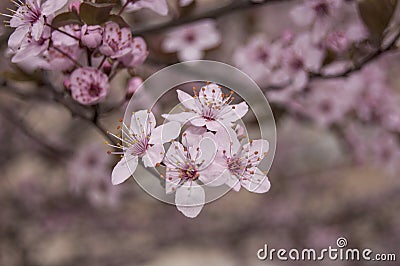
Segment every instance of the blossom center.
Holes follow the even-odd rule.
[[[318,16],[322,17],[330,15],[329,14],[329,7],[327,3],[318,3],[318,4],[314,6],[314,9]]]
[[[102,88],[97,84],[91,84],[89,89],[88,90],[88,94],[92,97],[98,97],[100,95]]]

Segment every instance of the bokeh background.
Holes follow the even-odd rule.
[[[77,116],[28,80],[36,74],[23,75],[25,68],[13,76],[16,68],[7,55],[8,28],[0,27],[2,86],[0,93],[0,265],[96,266],[105,265],[221,265],[225,266],[254,265],[290,265],[289,262],[259,261],[255,253],[266,244],[274,248],[323,248],[336,245],[337,237],[347,237],[350,247],[369,248],[376,252],[393,253],[400,259],[400,196],[398,132],[388,130],[374,120],[362,122],[363,131],[357,131],[361,122],[351,114],[341,116],[334,123],[321,125],[318,115],[325,115],[317,109],[308,117],[285,104],[270,102],[276,119],[278,140],[275,160],[269,174],[273,188],[266,194],[258,195],[243,191],[231,193],[206,206],[196,219],[187,219],[173,206],[159,202],[140,189],[133,179],[115,188],[110,183],[111,171],[118,159],[107,155],[104,135],[88,121]],[[295,34],[304,30],[291,20],[290,11],[305,1],[274,1],[245,8],[216,11],[232,3],[228,1],[197,0],[195,6],[179,11],[173,1],[169,2],[171,9],[169,17],[162,17],[147,11],[136,14],[126,14],[126,18],[135,23],[133,29],[145,37],[150,51],[148,60],[135,72],[144,79],[159,69],[180,61],[176,54],[164,52],[159,45],[173,27],[146,31],[146,27],[174,20],[185,26],[187,17],[205,16],[214,18],[222,41],[214,48],[207,51],[205,58],[237,65],[234,59],[239,47],[243,47],[254,34],[263,34],[271,40],[278,38],[290,28]],[[367,63],[371,71],[365,76],[382,73],[393,98],[399,97],[399,52],[393,49],[379,54],[375,60]],[[126,108],[125,94],[129,73],[121,73],[113,82],[108,102],[118,105],[99,117],[103,128],[114,131]],[[355,10],[356,1],[345,1],[345,19],[339,18],[336,24],[359,19]],[[364,262],[293,262],[294,265],[377,265]],[[345,101],[348,95],[331,93],[329,97]],[[365,133],[368,137],[351,141],[350,131],[357,137]],[[1,12],[5,12],[10,3],[1,1]],[[57,83],[57,75],[48,73],[53,82]],[[395,12],[392,19],[395,26],[399,16]],[[356,127],[355,131],[347,130],[351,126]],[[380,265],[390,265],[389,261]],[[144,170],[138,174],[146,175]]]

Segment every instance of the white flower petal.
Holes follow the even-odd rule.
[[[197,117],[199,117],[200,116],[196,114],[191,112],[181,112],[183,113],[171,114],[163,114],[162,117],[170,121],[175,121],[180,123],[183,125],[187,123],[193,119]]]
[[[164,156],[164,148],[161,144],[157,144],[148,148],[146,154],[142,157],[142,161],[143,161],[145,167],[152,167],[156,166],[156,164],[161,162],[163,160]]]
[[[45,15],[51,15],[65,6],[68,1],[69,0],[47,0],[42,6],[42,13]]]
[[[21,26],[23,27],[18,27],[11,35],[9,38],[8,45],[11,49],[15,50],[19,48],[22,42],[27,35],[29,31],[29,26]]]
[[[130,127],[132,133],[142,136],[148,134],[150,130],[154,129],[156,125],[156,121],[153,113],[147,110],[142,110],[135,112],[132,114]]]
[[[184,61],[198,60],[203,58],[204,56],[204,52],[201,50],[195,48],[189,47],[185,47],[185,48],[179,51],[178,52],[178,56],[179,60],[183,62]]]
[[[233,129],[229,127],[226,127],[222,130],[217,131],[214,138],[216,142],[218,147],[221,151],[225,150],[228,157],[229,156],[230,156],[237,153],[240,147],[240,143],[237,137],[236,133]]]
[[[191,110],[199,111],[199,109],[195,102],[196,100],[191,96],[187,93],[180,90],[177,90],[178,98],[182,105],[188,109]]]
[[[189,126],[185,131],[182,136],[182,144],[186,147],[196,146],[197,147],[199,145],[200,141],[203,137],[203,136],[207,131],[207,129],[203,127],[201,127]]]
[[[221,165],[214,162],[206,168],[204,169],[200,172],[200,176],[199,178],[205,185],[214,187],[219,186],[220,186],[226,183],[227,179],[225,175],[226,172],[229,172],[226,166]]]
[[[136,169],[136,168],[138,164],[138,156],[128,155],[122,158],[114,168],[112,172],[112,183],[113,185],[117,185],[122,183],[128,179]]]
[[[231,108],[231,110],[228,110],[222,117],[222,118],[224,121],[225,122],[235,122],[243,117],[248,111],[248,104],[247,106],[246,102],[242,102],[239,104],[232,105],[225,107],[227,108]]]
[[[269,150],[269,142],[266,140],[258,139],[260,140],[254,140],[249,143],[245,144],[243,147],[242,155],[244,156],[247,155],[249,156],[256,155],[262,159],[266,156]]]
[[[159,126],[152,130],[149,142],[151,144],[162,144],[170,141],[175,139],[179,136],[181,128],[181,124],[175,121],[172,121]]]
[[[186,216],[190,218],[195,218],[199,214],[203,207],[205,203],[205,192],[203,188],[194,182],[186,182],[181,186],[177,189],[175,197],[175,202],[178,209],[180,211]]]
[[[196,160],[196,164],[202,164],[199,168],[199,170],[205,169],[209,166],[210,166],[214,159],[216,155],[217,151],[217,146],[215,142],[212,138],[208,137],[204,137],[200,142],[199,147],[199,151],[200,155]]]
[[[271,185],[268,178],[260,169],[256,168],[255,167],[253,176],[249,178],[244,179],[246,178],[241,179],[241,183],[243,187],[247,189],[248,191],[256,193],[265,193],[269,191],[271,186]]]

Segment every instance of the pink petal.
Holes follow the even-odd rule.
[[[200,117],[197,117],[191,120],[190,119],[190,123],[194,126],[199,127],[205,126],[207,122],[204,118]]]
[[[199,115],[195,113],[189,112],[181,112],[183,113],[171,114],[163,114],[162,117],[170,121],[176,121],[180,123],[183,125],[187,123],[196,117],[199,117]]]
[[[203,58],[204,56],[204,52],[201,50],[195,48],[189,47],[185,47],[185,48],[179,51],[178,54],[178,58],[181,62],[194,60],[198,60]]]
[[[42,6],[42,11],[44,15],[51,15],[65,6],[68,1],[69,0],[47,0]]]
[[[221,165],[214,162],[206,168],[201,171],[199,179],[205,184],[205,185],[214,187],[219,186],[220,186],[226,183],[226,179],[225,172],[229,172],[226,167],[226,166]]]
[[[221,151],[225,150],[227,154],[227,156],[232,156],[230,155],[236,154],[240,147],[240,143],[237,137],[235,132],[232,128],[228,127],[227,127],[222,130],[217,131],[214,138],[216,142],[218,147]]]
[[[185,92],[181,91],[182,90],[177,90],[178,98],[181,103],[185,107],[190,110],[194,110],[199,111],[199,109],[195,102],[196,100],[191,96]]]
[[[181,128],[181,127],[180,123],[173,121],[159,126],[152,130],[149,142],[151,144],[158,144],[156,143],[162,144],[170,141],[175,139],[179,136]]]
[[[191,126],[187,128],[183,134],[182,139],[182,144],[187,147],[195,146],[197,147],[203,137],[203,135],[207,132],[206,128],[202,127],[199,127]]]
[[[117,185],[122,183],[128,179],[136,169],[136,168],[138,164],[138,157],[136,156],[131,155],[127,155],[122,158],[114,168],[112,172],[112,183],[113,185]]]
[[[32,32],[31,32],[34,39],[34,40],[38,41],[42,35],[44,27],[44,20],[42,16],[37,22],[33,24],[32,28]]]
[[[147,152],[146,153],[142,158],[143,162],[145,167],[152,167],[156,166],[156,164],[161,162],[163,160],[164,156],[164,148],[161,144],[157,144],[148,148]]]
[[[263,158],[265,157],[269,150],[269,142],[266,140],[258,139],[260,140],[254,140],[250,143],[245,144],[243,147],[243,154],[248,154],[249,156],[255,154],[262,159]]]
[[[237,176],[231,174],[229,170],[226,170],[224,173],[224,177],[226,185],[227,185],[235,191],[238,192],[240,190],[241,186],[241,184]]]
[[[199,214],[203,207],[205,202],[205,192],[203,188],[194,182],[187,182],[177,189],[175,197],[175,202],[178,209],[180,211],[186,216],[190,218],[195,218]]]
[[[199,148],[200,156],[196,156],[198,157],[196,160],[196,164],[201,164],[201,165],[198,170],[206,169],[213,161],[216,155],[217,151],[217,146],[215,142],[212,138],[206,137],[201,140],[199,144]]]
[[[296,7],[291,10],[290,15],[295,23],[300,26],[306,26],[311,24],[315,17],[315,14],[311,8],[303,4],[300,4],[300,5]]]
[[[133,133],[141,136],[150,132],[148,131],[152,129],[156,126],[156,121],[153,113],[147,110],[142,110],[135,112],[132,114],[130,128]]]
[[[223,115],[222,118],[224,121],[225,122],[235,122],[243,117],[248,111],[248,105],[245,103],[247,102],[241,102],[240,104],[232,105],[225,107],[232,109],[225,112],[227,113]]]
[[[265,193],[269,191],[271,186],[267,176],[259,169],[255,167],[254,175],[250,178],[246,180],[241,179],[241,182],[242,186],[248,190],[248,191],[256,193]]]
[[[29,26],[21,26],[23,27],[18,27],[11,35],[9,38],[8,45],[11,49],[16,50],[21,44],[24,39],[27,35],[29,31]]]

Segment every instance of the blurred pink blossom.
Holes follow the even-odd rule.
[[[79,14],[80,8],[80,6],[82,2],[81,0],[73,0],[69,2],[68,10],[71,12],[75,12]]]
[[[162,44],[162,49],[166,52],[177,52],[179,61],[184,61],[202,59],[204,56],[204,51],[210,49],[214,48],[220,44],[221,40],[221,36],[216,27],[215,21],[210,19],[206,19],[204,20],[187,25],[179,27],[173,30],[166,35],[164,40]]]
[[[129,80],[127,88],[127,94],[129,95],[133,95],[136,91],[142,84],[143,83],[143,79],[140,77],[134,77]]]
[[[123,6],[124,5],[128,2],[126,1],[132,2],[127,5],[127,6],[125,10],[127,12],[132,12],[145,8],[149,9],[159,14],[164,16],[168,14],[168,6],[166,0],[139,0],[135,1],[129,0],[121,0]]]
[[[110,158],[106,153],[104,149],[100,143],[90,143],[81,147],[77,154],[73,157],[68,166],[70,186],[72,191],[76,194],[85,196],[95,206],[100,207],[104,206],[115,207],[119,201],[121,190],[113,186],[109,180],[110,168]]]
[[[110,87],[107,75],[100,71],[95,68],[87,67],[78,68],[72,73],[70,78],[71,82],[71,93],[73,98],[80,103],[86,105],[92,105],[104,100],[108,93],[109,87]]]

